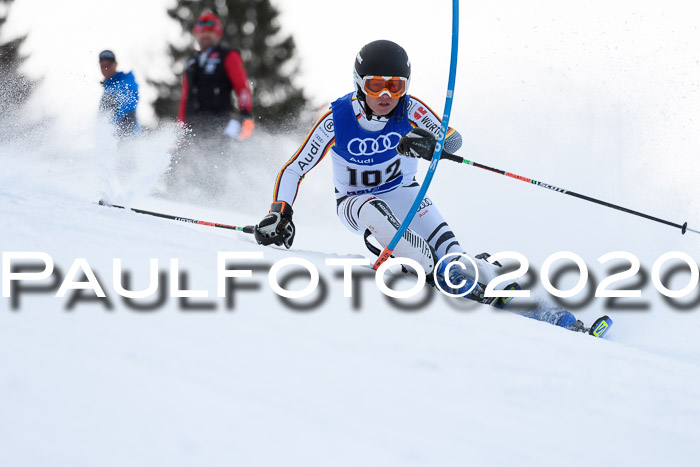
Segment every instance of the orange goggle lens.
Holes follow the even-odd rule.
[[[406,90],[406,78],[399,77],[366,76],[368,77],[364,77],[364,91],[369,97],[377,98],[386,93],[392,98],[398,98],[405,94]]]

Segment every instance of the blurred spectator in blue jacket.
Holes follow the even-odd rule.
[[[132,72],[126,73],[117,71],[117,61],[114,53],[109,50],[104,50],[99,55],[99,60],[101,71],[105,79],[102,83],[104,91],[100,104],[100,111],[108,115],[110,122],[117,127],[117,134],[122,137],[140,134],[140,127],[136,115],[136,110],[139,98],[138,87]]]

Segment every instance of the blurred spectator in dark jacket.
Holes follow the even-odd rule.
[[[194,26],[194,34],[200,49],[187,62],[182,82],[182,94],[179,109],[178,120],[191,128],[196,137],[213,137],[226,135],[232,139],[243,140],[252,135],[254,128],[252,116],[252,97],[247,75],[240,53],[236,50],[223,47],[220,44],[223,33],[221,21],[212,13],[206,13],[199,17]],[[234,90],[237,97],[239,119],[235,118],[232,94]]]

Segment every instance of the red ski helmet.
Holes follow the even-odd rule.
[[[196,34],[202,31],[211,31],[215,32],[218,37],[222,37],[223,31],[221,22],[217,16],[212,13],[205,13],[199,17],[195,23],[194,28],[194,33]]]

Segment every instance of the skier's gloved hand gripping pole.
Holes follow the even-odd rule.
[[[444,111],[439,138],[434,148],[429,169],[414,201],[405,218],[389,244],[382,252],[372,267],[376,271],[390,256],[418,211],[420,204],[425,196],[438,164],[446,135],[448,130],[449,118],[451,112],[457,67],[457,62],[459,23],[459,0],[453,0],[452,26],[451,58],[447,93]]]
[[[290,205],[282,201],[272,203],[270,211],[254,229],[255,238],[258,243],[266,246],[272,244],[279,246],[283,245],[289,249],[293,242],[295,234],[295,227],[292,221],[293,210]]]
[[[541,186],[550,190],[575,197],[580,199],[602,205],[674,227],[681,229],[681,233],[692,232],[700,234],[700,231],[689,228],[687,222],[681,224],[675,223],[597,199],[522,176],[465,159],[457,155],[448,153],[443,151],[440,158],[466,164],[529,183],[533,185]],[[432,160],[433,151],[432,148],[435,143],[434,135],[426,130],[416,128],[402,138],[397,149],[399,153],[405,156],[420,158],[428,160]]]

